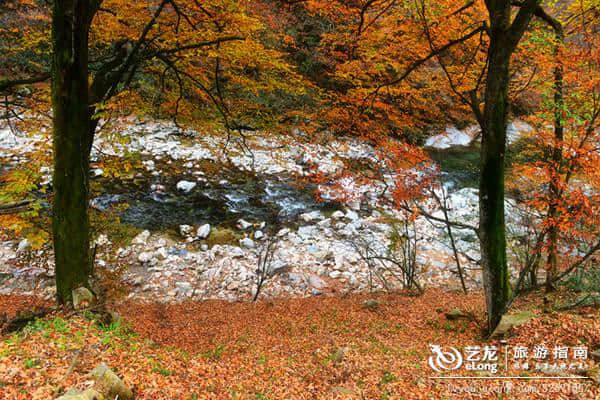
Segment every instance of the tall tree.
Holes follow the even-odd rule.
[[[88,286],[88,278],[91,269],[88,208],[89,160],[93,137],[88,90],[88,34],[91,20],[99,3],[86,0],[56,0],[53,5],[52,18],[52,93],[54,172],[53,178],[54,192],[52,218],[58,301],[62,303],[70,301],[72,290],[80,286]]]
[[[480,210],[480,222],[479,233],[488,315],[488,330],[493,330],[499,322],[510,299],[511,292],[506,254],[506,239],[504,205],[505,194],[504,189],[504,173],[506,146],[506,132],[509,112],[508,91],[510,77],[509,72],[510,59],[526,29],[540,0],[528,0],[520,8],[515,18],[511,21],[511,0],[485,0],[489,15],[489,30],[488,67],[484,98],[484,107],[478,118],[482,131],[481,165],[479,198]]]
[[[134,3],[117,0],[58,0],[53,2],[50,16],[52,37],[51,70],[44,70],[44,63],[36,63],[40,69],[34,76],[29,68],[19,72],[29,76],[16,79],[0,79],[0,91],[8,93],[20,85],[51,80],[53,156],[54,161],[52,225],[58,302],[68,304],[72,299],[72,290],[80,286],[89,286],[88,278],[92,267],[88,211],[89,181],[88,174],[92,145],[101,117],[120,96],[128,96],[132,104],[143,103],[143,96],[133,94],[140,80],[146,84],[138,90],[149,90],[159,94],[158,108],[162,108],[166,115],[179,117],[178,122],[192,120],[198,108],[223,122],[228,131],[240,131],[249,127],[252,112],[269,119],[282,112],[251,105],[258,93],[267,96],[272,92],[294,94],[302,91],[302,85],[279,53],[262,44],[262,26],[238,1],[220,0],[200,2],[189,0],[162,0]],[[29,58],[29,39],[23,36],[16,39],[22,46],[21,58]],[[35,16],[44,15],[48,11],[42,5],[26,13]],[[19,13],[19,0],[13,0],[10,9]]]
[[[488,329],[492,330],[498,324],[511,296],[506,250],[506,237],[504,207],[504,170],[506,147],[506,133],[509,111],[510,60],[541,2],[537,0],[514,1],[504,0],[428,2],[424,0],[412,2],[381,1],[329,2],[316,10],[319,15],[326,15],[339,26],[337,30],[323,37],[328,40],[336,39],[330,46],[332,58],[341,60],[335,67],[339,79],[344,79],[344,85],[340,85],[339,106],[332,115],[337,129],[366,130],[363,135],[385,145],[389,143],[377,136],[398,136],[396,126],[406,126],[406,118],[399,118],[407,102],[413,107],[419,102],[420,96],[432,87],[440,87],[431,83],[441,72],[448,78],[449,88],[461,101],[472,109],[481,128],[482,136],[479,200],[480,210],[479,234],[488,316]],[[484,70],[468,67],[476,59],[475,65],[484,65]],[[487,58],[479,60],[479,51],[484,48]],[[347,116],[348,104],[358,110]],[[418,76],[418,69],[425,70],[428,77]],[[425,8],[432,9],[431,18],[426,15]],[[469,49],[468,43],[475,43],[474,51]],[[437,60],[441,70],[431,66]],[[411,81],[408,75],[416,75],[417,79]],[[403,48],[403,44],[410,46],[412,51]],[[441,37],[437,45],[434,36]],[[383,152],[391,157],[394,152]]]

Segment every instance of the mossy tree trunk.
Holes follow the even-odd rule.
[[[506,144],[506,131],[509,111],[508,90],[510,78],[509,72],[510,58],[527,27],[539,2],[535,0],[529,0],[521,3],[520,8],[515,18],[511,20],[511,0],[485,0],[489,15],[489,32],[490,42],[488,50],[488,67],[484,99],[484,107],[480,120],[482,131],[481,168],[479,200],[480,210],[480,220],[479,233],[488,320],[488,329],[491,333],[499,322],[510,300],[511,291],[506,253],[505,218],[504,211],[504,171]]]
[[[88,211],[89,165],[91,142],[91,117],[88,98],[88,35],[90,19],[90,2],[86,0],[56,0],[53,5],[52,32],[53,55],[52,64],[53,147],[54,159],[53,191],[54,193],[52,221],[56,275],[57,301],[65,305],[72,301],[72,290],[80,286],[88,286],[88,279],[91,269]]]
[[[499,322],[510,295],[509,281],[506,252],[504,202],[504,161],[508,107],[507,94],[509,75],[509,61],[510,55],[500,40],[495,40],[492,35],[489,53],[489,66],[484,113],[484,124],[482,138],[481,159],[480,200],[480,241],[488,317],[488,327],[491,332]]]

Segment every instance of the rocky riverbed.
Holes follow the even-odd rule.
[[[101,213],[116,213],[124,224],[134,227],[138,233],[133,239],[117,244],[109,231],[96,233],[96,271],[113,273],[122,281],[123,296],[164,301],[212,298],[235,300],[251,298],[256,289],[256,270],[263,265],[269,278],[261,292],[263,296],[307,296],[356,290],[401,288],[406,280],[400,266],[411,265],[401,252],[414,253],[415,267],[422,285],[459,287],[457,269],[445,225],[423,217],[410,222],[402,212],[393,208],[384,190],[395,178],[391,172],[385,174],[382,182],[365,183],[341,172],[349,162],[377,162],[377,152],[366,143],[337,140],[325,144],[304,143],[297,138],[255,137],[233,143],[226,135],[202,135],[194,131],[185,131],[168,122],[130,122],[119,135],[119,141],[100,134],[94,144],[92,177],[96,189],[90,205]],[[50,299],[54,294],[52,284],[54,274],[50,249],[32,250],[26,238],[6,238],[0,245],[0,293],[43,293]],[[478,220],[477,191],[446,174],[445,185],[450,219],[475,226]],[[478,287],[482,282],[477,263],[479,255],[477,238],[472,230],[453,228],[468,287]],[[27,153],[44,140],[41,136],[21,137],[3,129],[0,134],[0,157],[15,162],[27,157]],[[121,157],[136,153],[141,165],[131,173],[115,176],[101,168],[101,161],[108,157]],[[450,141],[438,140],[444,147],[469,146],[477,138],[472,127],[464,132],[449,130]],[[516,236],[522,233],[516,203],[507,200],[508,229]],[[40,186],[51,183],[50,168],[43,166]],[[430,204],[422,204],[434,217],[443,218],[443,211]],[[316,172],[329,179],[317,184],[304,179]],[[271,255],[267,264],[258,263],[266,254]]]

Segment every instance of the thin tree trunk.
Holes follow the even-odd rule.
[[[88,179],[91,142],[90,127],[90,112],[88,106],[88,52],[89,2],[85,0],[55,0],[53,8],[52,31],[53,54],[52,67],[53,142],[54,162],[53,187],[54,191],[53,208],[53,237],[56,273],[57,299],[59,303],[66,304],[72,302],[72,290],[81,286],[87,286],[91,267],[89,243],[88,194]]]
[[[553,291],[554,287],[553,283],[558,270],[558,259],[557,255],[558,247],[558,238],[559,230],[557,225],[557,221],[559,214],[557,205],[560,195],[561,189],[559,185],[559,181],[561,177],[563,158],[563,147],[564,130],[562,117],[563,109],[563,69],[559,59],[559,49],[564,40],[562,28],[559,22],[555,22],[553,25],[557,42],[554,52],[555,61],[556,65],[554,69],[554,140],[552,154],[552,161],[554,174],[551,178],[549,192],[550,197],[548,213],[548,219],[551,224],[549,230],[549,241],[546,282],[545,288],[547,292]]]

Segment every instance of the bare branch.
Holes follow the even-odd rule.
[[[47,72],[40,75],[28,78],[14,79],[13,80],[7,79],[0,80],[0,93],[15,86],[27,84],[31,84],[43,82],[51,78],[51,74]]]

